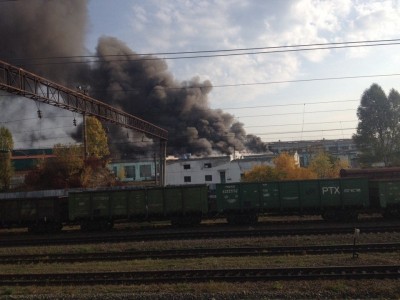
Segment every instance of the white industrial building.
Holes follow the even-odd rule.
[[[232,156],[205,157],[203,158],[190,158],[167,160],[166,171],[166,184],[169,185],[194,184],[209,183],[219,183],[240,182],[244,172],[248,171],[256,165],[268,165],[273,166],[273,155],[267,154],[261,155],[251,155],[233,159]]]

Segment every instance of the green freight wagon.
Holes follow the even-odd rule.
[[[259,213],[282,214],[320,214],[327,219],[344,219],[355,218],[358,211],[369,207],[368,183],[368,179],[325,179],[323,180],[308,180],[288,181],[253,183],[217,184],[216,188],[217,192],[217,208],[219,212],[226,215],[229,223],[256,223]]]
[[[80,224],[82,230],[103,230],[112,228],[115,221],[133,220],[137,221],[146,220],[148,214],[146,189],[105,189],[103,190],[89,190],[78,192],[70,192],[69,197],[69,220],[73,223]]]
[[[69,218],[70,222],[80,224],[82,230],[108,229],[113,226],[113,216],[111,210],[111,205],[110,196],[111,192],[106,190],[98,191],[71,192],[69,194]]]
[[[170,218],[173,224],[178,225],[193,225],[201,223],[202,217],[208,213],[208,187],[205,185],[185,185],[183,186],[168,187],[164,188],[164,205],[165,212]]]
[[[44,190],[42,191],[24,192],[6,193],[0,194],[0,224],[4,227],[27,227],[30,232],[56,232],[61,230],[63,223],[67,221],[67,192],[63,190]]]
[[[376,181],[372,180],[370,181],[371,191],[371,195],[375,195],[376,202],[374,200],[374,206],[380,208],[385,217],[396,218],[400,218],[400,180],[382,180]]]
[[[187,224],[200,223],[203,215],[207,214],[207,185],[191,185],[189,186],[159,187],[151,188],[133,189],[129,190],[121,189],[96,190],[80,192],[71,192],[69,195],[69,218],[72,223],[80,224],[83,230],[100,230],[110,228],[113,226],[114,221],[140,221],[163,220],[170,220],[174,224]]]

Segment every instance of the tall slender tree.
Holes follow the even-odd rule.
[[[357,133],[352,136],[361,153],[360,158],[361,163],[368,166],[374,163],[382,162],[387,166],[394,165],[399,160],[400,140],[400,95],[396,90],[392,89],[387,97],[380,85],[373,83],[370,88],[364,91],[357,113],[359,120],[357,129]]]
[[[89,157],[102,158],[107,157],[110,153],[108,145],[108,141],[106,132],[103,127],[101,123],[97,118],[93,117],[87,117],[86,123],[87,137]]]
[[[13,168],[11,160],[11,156],[14,145],[12,135],[8,128],[0,127],[0,190],[7,190],[10,188],[12,175],[13,175]]]

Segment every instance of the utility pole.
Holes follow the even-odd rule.
[[[86,121],[86,114],[84,113],[82,114],[83,118],[83,124],[82,128],[83,132],[83,141],[84,161],[86,161],[88,156],[87,141]]]
[[[156,186],[158,182],[157,171],[157,159],[156,152],[154,152],[154,168],[155,180],[155,184]]]
[[[166,140],[160,140],[160,184],[161,186],[165,186],[166,184],[166,144],[167,144]]]

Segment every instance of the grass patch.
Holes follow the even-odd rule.
[[[7,288],[2,288],[0,292],[0,295],[3,296],[9,296],[13,294],[13,289],[11,288],[9,288],[5,287]]]
[[[325,255],[278,256],[233,257],[187,258],[189,259],[166,259],[154,260],[150,259],[138,260],[95,262],[88,262],[69,264],[48,264],[40,263],[27,266],[23,264],[17,265],[4,265],[0,266],[0,270],[2,274],[9,274],[16,273],[20,274],[31,273],[57,273],[80,272],[117,272],[115,271],[127,272],[132,271],[171,270],[194,269],[219,269],[254,268],[310,267],[340,265],[344,266],[349,265],[391,265],[400,264],[400,252],[392,253],[373,253],[361,254],[357,260],[352,259],[351,254]]]

